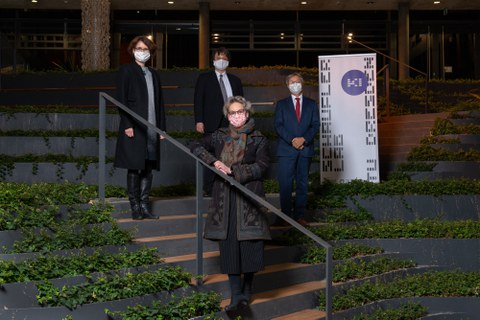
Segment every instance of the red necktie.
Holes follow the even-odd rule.
[[[300,98],[295,98],[296,102],[295,107],[296,114],[298,122],[300,122]]]

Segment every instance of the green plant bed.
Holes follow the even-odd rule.
[[[178,297],[172,296],[172,298],[167,304],[160,301],[156,301],[150,306],[138,305],[134,307],[130,307],[125,311],[118,312],[106,310],[107,315],[108,315],[114,319],[131,320],[154,319],[161,319],[178,320],[191,319],[200,316],[208,316],[204,319],[216,319],[213,314],[214,313],[220,311],[220,296],[215,292],[193,292],[191,295],[183,297]]]
[[[188,286],[192,277],[190,273],[185,272],[179,267],[172,267],[168,266],[152,272],[146,272],[137,274],[127,273],[124,275],[105,276],[99,278],[94,281],[72,286],[65,286],[58,288],[48,281],[37,283],[38,291],[37,299],[41,306],[64,306],[71,310],[76,308],[81,305],[98,302],[117,300],[166,291],[171,291],[177,288]]]
[[[362,315],[364,314],[354,316],[353,320],[415,320],[427,315],[428,313],[427,308],[418,303],[405,303],[398,308],[390,309],[376,308],[371,315]]]
[[[58,207],[37,207],[26,205],[21,202],[14,202],[0,206],[0,231],[23,229],[38,227],[52,227],[59,219]],[[84,225],[89,224],[109,222],[113,221],[111,215],[113,207],[108,205],[95,204],[85,209],[70,207],[67,213],[61,218],[70,220],[71,222]]]
[[[315,196],[311,204],[315,208],[345,208],[346,199],[356,196],[367,198],[379,195],[430,195],[434,196],[449,195],[473,195],[480,194],[480,181],[464,179],[439,180],[431,181],[424,180],[420,181],[410,181],[406,179],[384,181],[380,183],[374,183],[361,180],[354,180],[348,183],[335,183],[327,181],[321,184],[313,177],[311,189]]]
[[[433,220],[417,220],[405,222],[400,220],[347,224],[332,224],[309,228],[315,234],[326,241],[356,239],[384,239],[407,238],[437,238],[460,239],[476,239],[480,238],[480,222],[472,220],[446,221]],[[290,245],[309,243],[311,242],[307,237],[295,230],[291,230],[276,240]]]
[[[38,230],[34,230],[30,229],[22,231],[22,239],[14,242],[12,249],[3,248],[4,253],[50,252],[56,250],[76,249],[87,247],[95,247],[109,245],[124,245],[131,242],[133,238],[133,231],[120,229],[116,223],[111,223],[109,227],[100,224],[94,225],[76,225],[74,222],[69,224],[64,224]]]
[[[478,289],[480,286],[480,272],[446,271],[444,272],[426,272],[421,274],[411,275],[404,277],[398,277],[387,283],[380,281],[371,282],[367,281],[359,285],[342,290],[333,296],[333,311],[345,310],[361,306],[379,300],[407,297],[478,297]],[[325,310],[325,296],[323,290],[319,297],[320,309]]]
[[[358,244],[350,243],[342,245],[333,247],[333,260],[343,260],[353,258],[359,256],[372,255],[382,253],[385,251],[380,247],[374,247]],[[325,263],[326,251],[323,247],[319,247],[315,245],[309,245],[306,251],[303,255],[301,259],[302,263],[312,264]]]
[[[480,161],[480,151],[476,150],[466,150],[452,151],[445,149],[440,149],[434,148],[429,145],[419,146],[413,147],[408,156],[408,161]]]
[[[42,137],[46,138],[51,137],[76,137],[80,138],[89,137],[98,137],[98,130],[94,129],[79,129],[77,130],[16,130],[0,131],[0,136],[8,136],[31,137]],[[106,138],[116,138],[119,132],[111,131],[106,131]]]
[[[47,113],[61,113],[84,114],[98,114],[98,106],[90,106],[92,107],[83,106],[57,105],[0,105],[0,112],[12,115],[16,113],[32,113],[36,114]],[[108,114],[118,114],[118,108],[113,106],[107,106],[106,110]]]
[[[433,127],[430,133],[434,136],[437,136],[451,134],[473,134],[477,135],[480,134],[480,125],[473,124],[459,125],[455,125],[451,120],[447,119],[436,119]]]
[[[160,257],[155,248],[150,248],[140,249],[136,251],[128,251],[124,248],[117,253],[108,253],[100,249],[88,254],[83,250],[77,253],[64,256],[52,255],[54,254],[40,255],[33,259],[28,259],[20,262],[0,260],[0,286],[8,283],[45,280],[57,278],[71,277],[81,275],[87,275],[96,272],[104,272],[126,268],[129,268],[162,263],[163,261]]]
[[[346,260],[339,264],[335,265],[333,273],[333,282],[343,282],[356,279],[361,279],[372,276],[377,275],[396,270],[415,267],[416,263],[410,260],[403,260],[386,257],[382,257],[366,261],[362,259],[354,260]]]
[[[7,205],[15,205],[21,203],[28,206],[35,207],[40,207],[46,205],[58,205],[62,204],[67,205],[80,204],[87,203],[93,199],[98,198],[98,186],[81,183],[61,182],[63,183],[36,183],[32,184],[9,182],[0,182],[0,207]],[[126,193],[125,189],[117,186],[106,185],[106,197],[125,197]]]

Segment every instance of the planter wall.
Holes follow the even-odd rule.
[[[99,123],[98,114],[78,114],[56,113],[44,113],[40,114],[32,113],[16,113],[12,115],[10,114],[0,113],[0,126],[3,131],[16,130],[23,130],[27,131],[32,130],[53,130],[51,131],[69,130],[98,129]],[[114,114],[108,114],[106,117],[106,130],[117,132],[119,124],[119,116]]]
[[[467,220],[465,219],[480,220],[480,195],[445,195],[441,196],[417,195],[405,195],[393,196],[375,195],[377,196],[365,199],[357,196],[352,199],[347,200],[347,206],[353,209],[357,209],[356,202],[361,207],[365,209],[372,214],[375,220],[385,220],[400,219],[404,221],[411,221],[417,219]]]
[[[76,105],[98,105],[100,91],[115,97],[115,72],[107,72],[105,73],[79,74],[56,74],[2,75],[2,89],[6,90],[0,95],[0,104],[7,105],[46,105],[53,104]],[[294,70],[238,70],[233,69],[228,71],[239,76],[244,85],[245,97],[252,102],[275,102],[289,95],[284,81],[287,74]],[[164,103],[170,106],[187,105],[192,106],[195,86],[198,75],[204,71],[166,71],[160,70],[159,74],[163,88]],[[318,101],[318,86],[304,88],[306,95]],[[266,85],[262,87],[251,87],[258,84]],[[21,88],[25,91],[8,90]]]
[[[430,315],[419,319],[424,320],[457,320],[476,319],[480,305],[480,301],[475,297],[450,297],[446,298],[440,297],[412,297],[410,298],[403,298],[391,299],[375,302],[361,307],[355,308],[345,311],[339,312],[334,315],[334,320],[346,320],[351,319],[360,314],[371,314],[376,308],[389,309],[398,308],[407,303],[419,303],[425,307],[426,307]]]
[[[355,240],[347,240],[335,241],[339,244],[347,242],[360,243],[370,246],[381,247],[388,252],[400,252],[407,255],[419,265],[424,265],[437,266],[446,270],[461,270],[465,272],[478,272],[480,269],[480,260],[478,259],[480,250],[480,239],[357,239]]]
[[[29,154],[39,155],[46,154],[52,154],[71,155],[75,157],[90,156],[98,157],[98,138],[92,137],[50,137],[46,138],[36,137],[23,137],[0,136],[0,153],[5,155],[18,156]],[[107,157],[113,157],[115,153],[115,149],[116,139],[106,139],[106,153]]]

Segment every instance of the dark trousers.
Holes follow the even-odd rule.
[[[278,156],[278,178],[280,190],[280,203],[282,212],[296,220],[304,217],[306,210],[308,195],[308,177],[312,157],[302,157],[299,152],[291,156]],[[293,185],[294,181],[296,186],[295,191],[295,207],[292,213],[292,197]]]

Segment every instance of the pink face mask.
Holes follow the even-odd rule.
[[[247,121],[247,117],[246,113],[241,113],[243,114],[238,114],[228,115],[228,119],[230,123],[233,127],[238,128],[242,127],[246,122]]]

